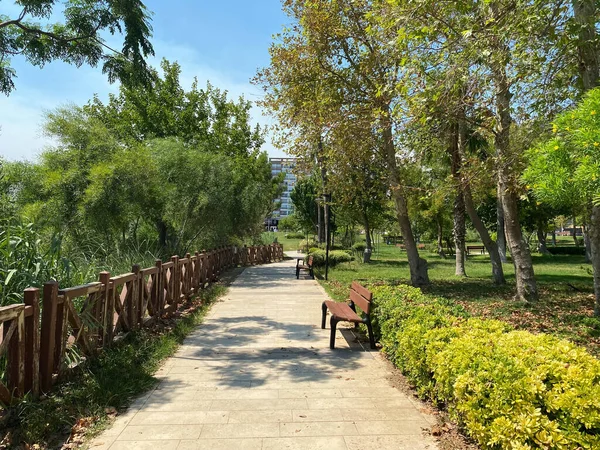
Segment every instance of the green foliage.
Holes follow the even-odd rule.
[[[451,413],[465,428],[470,435],[485,449],[570,448],[594,448],[600,444],[600,438],[596,432],[600,424],[600,406],[597,401],[600,390],[600,362],[580,347],[552,336],[513,330],[508,324],[493,320],[468,318],[462,309],[445,301],[426,296],[416,289],[404,285],[393,286],[371,286],[374,296],[375,329],[386,353],[417,387],[419,393],[447,405]]]
[[[293,214],[288,216],[280,218],[278,224],[278,228],[280,231],[293,232],[297,232],[301,231],[302,226],[295,214]]]
[[[339,250],[333,250],[329,252],[329,266],[332,267],[344,262],[348,262],[353,260],[353,258],[347,251]],[[315,267],[324,267],[326,259],[326,251],[322,249],[314,248],[310,248],[310,255],[313,256],[313,263]]]
[[[585,249],[583,246],[577,247],[572,246],[570,247],[562,247],[559,246],[555,247],[548,247],[547,249],[551,254],[556,255],[585,255]]]
[[[301,239],[305,238],[306,235],[300,232],[293,232],[291,233],[287,233],[285,236],[286,238],[291,239]]]
[[[359,253],[363,253],[366,248],[366,243],[364,242],[356,242],[356,243],[352,245],[352,250],[355,252]]]
[[[314,248],[318,248],[318,243],[313,239],[309,239],[308,241],[305,239],[301,241],[300,242],[298,246],[298,251],[302,253],[308,253],[310,249]]]
[[[102,61],[104,71],[112,83],[118,79],[125,84],[147,83],[151,75],[144,60],[145,57],[155,55],[149,39],[151,35],[150,14],[141,0],[84,1],[69,0],[59,5],[57,1],[21,0],[15,2],[15,7],[23,10],[20,14],[10,17],[0,14],[0,92],[8,95],[14,88],[15,69],[10,65],[10,57],[21,54],[31,64],[40,67],[55,60],[60,60],[78,66],[88,64],[95,67]],[[125,31],[121,51],[105,53],[107,32],[112,35]],[[62,9],[64,13],[64,23],[50,22]],[[44,24],[37,23],[43,19]]]
[[[523,177],[533,190],[534,194],[541,202],[558,207],[586,207],[600,192],[600,89],[595,89],[588,92],[581,103],[574,110],[563,113],[553,123],[554,137],[528,151],[529,165]]]
[[[318,180],[314,177],[302,178],[298,180],[294,188],[290,194],[290,198],[294,206],[294,213],[303,231],[315,232],[317,228],[317,223],[318,207],[316,200],[318,196]]]

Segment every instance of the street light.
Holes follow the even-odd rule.
[[[325,267],[325,280],[328,281],[329,252],[330,242],[330,212],[329,205],[331,201],[331,194],[324,193],[323,196],[325,215],[326,252]]]

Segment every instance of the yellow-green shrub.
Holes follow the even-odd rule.
[[[469,318],[461,308],[446,301],[426,296],[417,289],[407,286],[374,286],[374,327],[385,352],[416,386],[419,393],[447,406],[452,415],[484,449],[600,449],[600,362],[585,350],[567,341],[548,335],[534,335],[525,331],[515,331],[506,323],[490,320]]]

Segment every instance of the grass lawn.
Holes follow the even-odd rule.
[[[537,332],[551,333],[571,340],[586,347],[596,356],[600,356],[600,320],[593,317],[594,302],[591,266],[585,263],[583,256],[558,255],[553,256],[533,255],[534,265],[540,293],[540,301],[532,305],[514,300],[514,269],[510,262],[503,266],[508,283],[504,286],[495,286],[491,280],[491,266],[487,255],[468,256],[466,266],[467,278],[459,278],[454,275],[455,262],[453,257],[444,259],[432,252],[420,252],[428,260],[431,285],[423,290],[428,294],[452,299],[464,306],[473,315],[504,320],[519,328]],[[357,280],[367,283],[409,283],[409,271],[405,252],[394,246],[382,244],[369,265],[355,261],[342,264],[329,270],[329,281],[320,280],[331,296],[339,300],[345,299],[352,281]],[[318,273],[322,277],[324,270]]]
[[[278,243],[283,244],[283,251],[294,251],[298,250],[299,244],[302,239],[289,239],[284,236],[289,233],[283,232],[264,232],[262,235],[263,242],[268,243],[273,242],[274,238],[277,238]]]

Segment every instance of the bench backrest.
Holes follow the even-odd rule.
[[[357,306],[366,314],[370,314],[371,305],[372,299],[373,294],[367,289],[355,281],[353,281],[350,293],[350,300]]]

